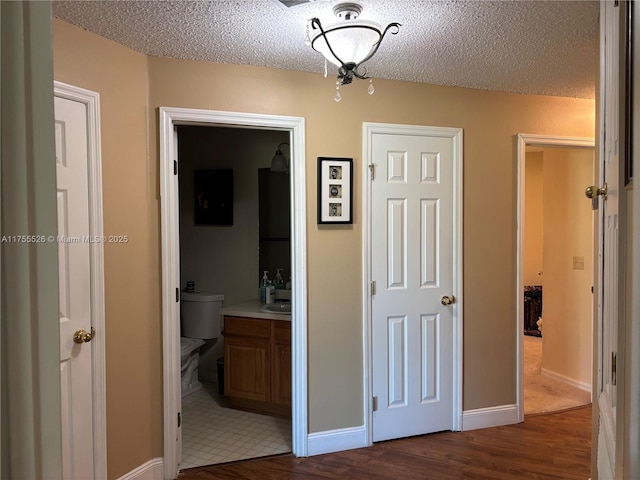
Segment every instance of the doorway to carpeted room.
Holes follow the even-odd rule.
[[[573,408],[591,403],[591,393],[578,387],[544,374],[542,370],[542,337],[524,335],[524,411],[525,415],[554,412]]]

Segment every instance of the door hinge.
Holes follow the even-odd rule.
[[[180,300],[180,293],[179,288],[174,289],[176,290],[176,302],[179,302]]]
[[[177,415],[177,425],[179,429],[181,426],[181,412],[178,412]]]
[[[372,411],[374,412],[378,410],[378,398],[377,396],[373,396],[372,401]]]
[[[613,386],[616,386],[617,368],[617,356],[616,352],[611,352],[611,382]]]
[[[174,160],[174,175],[178,175],[178,164],[177,160]]]
[[[370,289],[371,287],[371,294],[372,296],[376,295],[376,281],[372,281],[371,284]]]
[[[371,180],[374,180],[375,176],[375,164],[369,164],[369,168],[371,173]]]

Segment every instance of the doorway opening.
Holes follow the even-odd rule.
[[[255,271],[244,264],[251,253],[240,255],[235,253],[217,254],[209,248],[206,253],[214,263],[227,264],[225,274],[216,276],[205,273],[191,255],[189,261],[182,244],[184,225],[180,218],[180,190],[190,184],[191,196],[189,203],[195,203],[196,172],[229,170],[228,166],[212,163],[212,155],[199,151],[204,145],[195,145],[193,155],[203,165],[181,165],[180,132],[203,129],[210,134],[215,131],[218,136],[218,150],[230,137],[237,140],[220,160],[236,167],[242,163],[238,152],[252,150],[240,136],[264,137],[264,150],[268,151],[265,166],[269,165],[275,150],[279,151],[283,140],[291,146],[288,165],[290,180],[290,260],[291,290],[290,353],[283,371],[288,368],[291,421],[289,450],[297,456],[307,456],[306,305],[306,216],[305,193],[304,125],[303,118],[170,108],[160,108],[160,156],[162,239],[164,384],[164,456],[165,478],[175,478],[182,467],[183,431],[185,424],[181,383],[180,318],[181,291],[186,289],[188,281],[197,283],[194,289],[224,295],[222,314],[232,303],[241,302],[251,296],[258,302],[258,238],[251,239],[245,234],[232,238],[235,243],[254,242]],[[208,392],[219,396],[218,376],[230,371],[228,365],[218,370],[218,361],[226,356],[220,354],[223,341],[206,340],[210,344],[203,347],[203,381],[213,380],[208,386]],[[189,215],[193,230],[207,231],[238,229],[245,218],[230,221],[227,209],[223,208],[214,215],[199,216],[198,221],[210,224],[198,226],[194,215]],[[233,209],[240,211],[247,200],[245,187],[233,181],[246,194],[233,196]],[[181,249],[186,260],[183,270],[194,278],[181,277]],[[256,167],[254,193],[257,197],[258,171]],[[280,353],[279,345],[265,346]],[[212,436],[225,434],[220,427]],[[235,277],[244,277],[244,287],[238,287],[243,282]],[[225,385],[230,386],[228,374]],[[258,208],[257,200],[252,204]]]
[[[595,168],[594,143],[592,139],[518,135],[518,286],[517,290],[518,380],[518,407],[519,421],[524,421],[524,415],[563,410],[591,403],[592,345],[593,310],[592,303],[595,257],[593,242],[593,217],[591,205],[584,195],[584,188],[593,183]]]
[[[247,354],[247,331],[225,336],[225,325],[222,321],[209,331],[200,330],[202,317],[197,309],[210,304],[226,318],[240,316],[238,312],[243,308],[258,328],[274,320],[285,336],[290,335],[290,315],[263,315],[258,290],[259,279],[265,274],[272,283],[279,283],[274,300],[284,307],[291,306],[291,281],[283,282],[291,277],[290,193],[289,156],[289,131],[209,126],[179,125],[177,129],[178,151],[180,274],[181,303],[181,334],[182,456],[180,469],[209,465],[291,452],[291,426],[290,339],[284,338],[272,347],[258,338],[259,349]],[[277,150],[282,150],[284,168],[271,170],[272,157]],[[259,371],[239,362],[260,360],[263,353],[268,360]],[[242,401],[262,396],[262,402],[244,406]],[[269,388],[278,377],[286,379],[277,384],[281,391]],[[235,385],[249,376],[254,380],[246,385]],[[264,381],[256,387],[255,380],[264,374]],[[278,272],[283,281],[274,282]],[[239,355],[231,361],[224,357]]]

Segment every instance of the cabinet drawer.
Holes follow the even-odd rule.
[[[224,336],[240,336],[270,339],[270,324],[269,320],[239,317],[225,316],[224,321]]]

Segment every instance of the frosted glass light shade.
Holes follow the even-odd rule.
[[[272,159],[271,168],[271,172],[288,172],[288,166],[286,160],[280,151],[278,150]]]
[[[353,62],[357,65],[367,58],[381,38],[380,26],[376,22],[356,21],[349,21],[333,25],[325,29],[325,34],[327,39],[338,59],[331,52],[324,37],[321,32],[317,32],[313,38],[311,44],[313,49],[323,54],[326,59],[338,67],[342,66],[342,62],[347,63]]]

